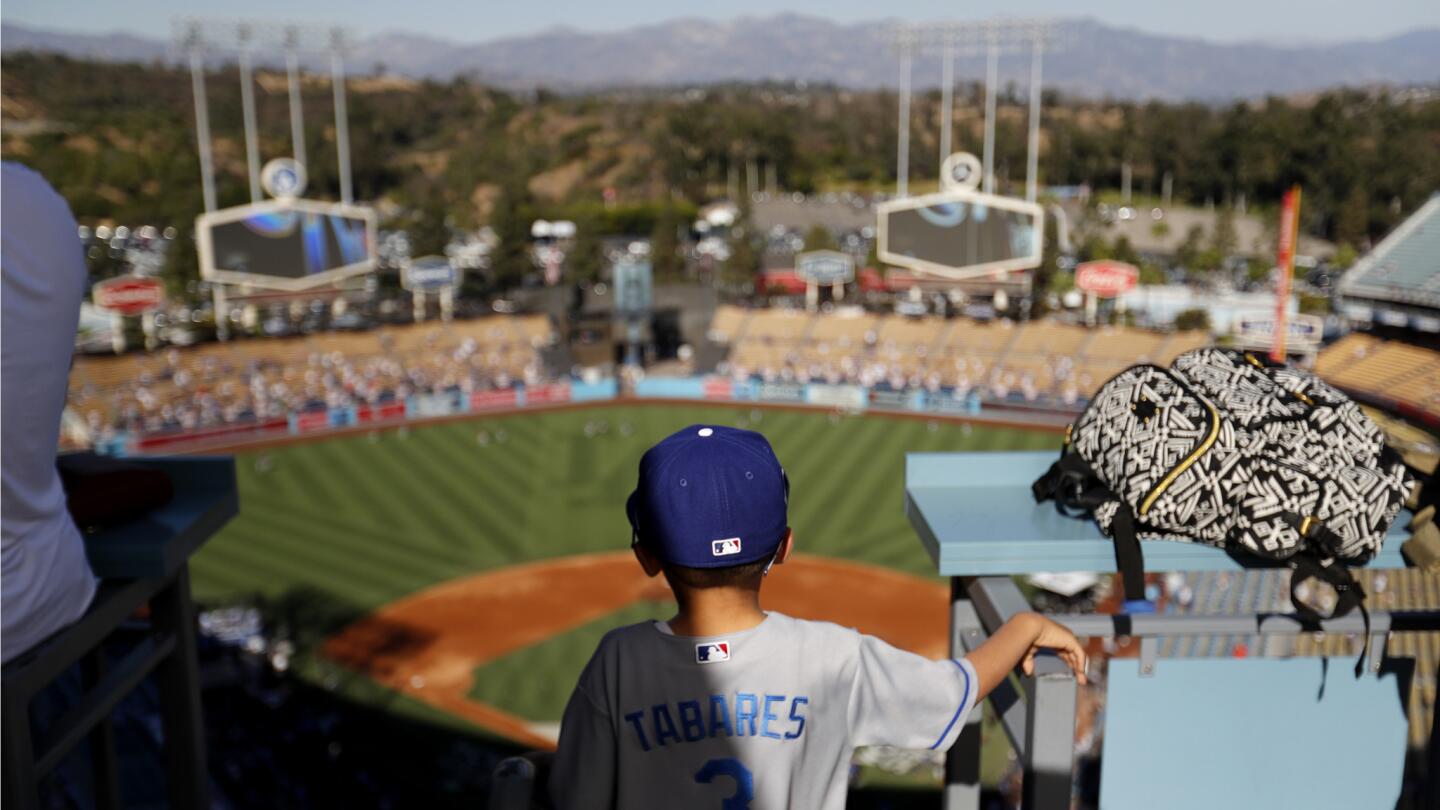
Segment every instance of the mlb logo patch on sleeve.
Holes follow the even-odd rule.
[[[741,539],[737,537],[712,541],[712,556],[718,557],[739,554],[741,551]]]
[[[730,657],[730,646],[727,640],[718,642],[696,644],[696,661],[701,664],[728,661]]]

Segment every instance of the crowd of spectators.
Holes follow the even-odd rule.
[[[72,430],[99,441],[120,430],[144,433],[195,429],[284,416],[295,412],[393,402],[417,393],[456,391],[466,393],[542,382],[547,376],[539,352],[553,340],[553,329],[545,315],[495,316],[441,325],[417,324],[358,334],[322,334],[286,339],[258,339],[115,357],[79,358],[71,375],[68,403]]]
[[[716,369],[735,378],[774,382],[856,384],[872,388],[946,390],[963,397],[972,393],[993,400],[1078,406],[1115,373],[1134,362],[1167,363],[1180,353],[1211,343],[1209,334],[1201,331],[1164,333],[1123,327],[1088,328],[1051,321],[1013,322],[1002,318],[989,321],[931,316],[876,315],[854,306],[824,313],[774,309],[754,311],[722,306],[708,335],[712,341],[730,346],[730,354]]]

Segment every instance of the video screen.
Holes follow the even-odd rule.
[[[243,219],[213,226],[211,234],[215,268],[222,271],[248,273],[284,278],[305,278],[362,262],[370,256],[365,219],[355,216],[296,211],[254,214]]]
[[[981,203],[967,201],[946,203],[888,213],[887,252],[947,267],[966,267],[1023,258],[1035,254],[1036,237],[1034,221],[1030,213],[998,208]]]

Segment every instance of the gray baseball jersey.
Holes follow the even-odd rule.
[[[566,709],[549,786],[558,808],[802,808],[843,809],[853,748],[864,744],[945,750],[954,742],[976,700],[978,679],[969,661],[931,660],[893,647],[880,640],[834,624],[799,620],[772,611],[756,628],[719,637],[678,637],[661,623],[647,622],[609,632],[584,671]]]

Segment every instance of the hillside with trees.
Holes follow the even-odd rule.
[[[602,233],[654,234],[700,203],[746,188],[751,174],[786,191],[888,191],[894,187],[897,103],[893,92],[782,85],[710,86],[685,90],[621,91],[583,95],[512,94],[465,79],[423,82],[379,74],[350,78],[348,93],[356,197],[377,204],[388,227],[406,227],[419,241],[444,241],[447,228],[494,227],[504,242],[522,240],[531,217],[573,218]],[[1243,195],[1251,207],[1272,206],[1293,182],[1305,187],[1304,230],[1337,242],[1360,245],[1384,233],[1440,187],[1440,93],[1341,90],[1300,98],[1222,105],[1079,101],[1048,93],[1044,99],[1041,184],[1119,188],[1123,164],[1129,162],[1135,193],[1157,195],[1168,173],[1176,202],[1219,205]],[[160,64],[113,65],[38,54],[15,54],[3,59],[3,156],[39,169],[67,197],[81,222],[174,226],[187,235],[201,206],[189,72]],[[248,202],[238,72],[231,67],[214,69],[207,78],[221,206]],[[329,77],[316,75],[302,83],[312,197],[337,197],[333,111]],[[1012,87],[1000,95],[995,169],[1003,192],[1024,191],[1026,100]],[[256,93],[263,158],[291,154],[285,75],[258,71]],[[912,178],[933,178],[938,171],[939,91],[914,97],[910,159]],[[983,124],[981,87],[966,85],[956,91],[956,147],[979,152]]]

